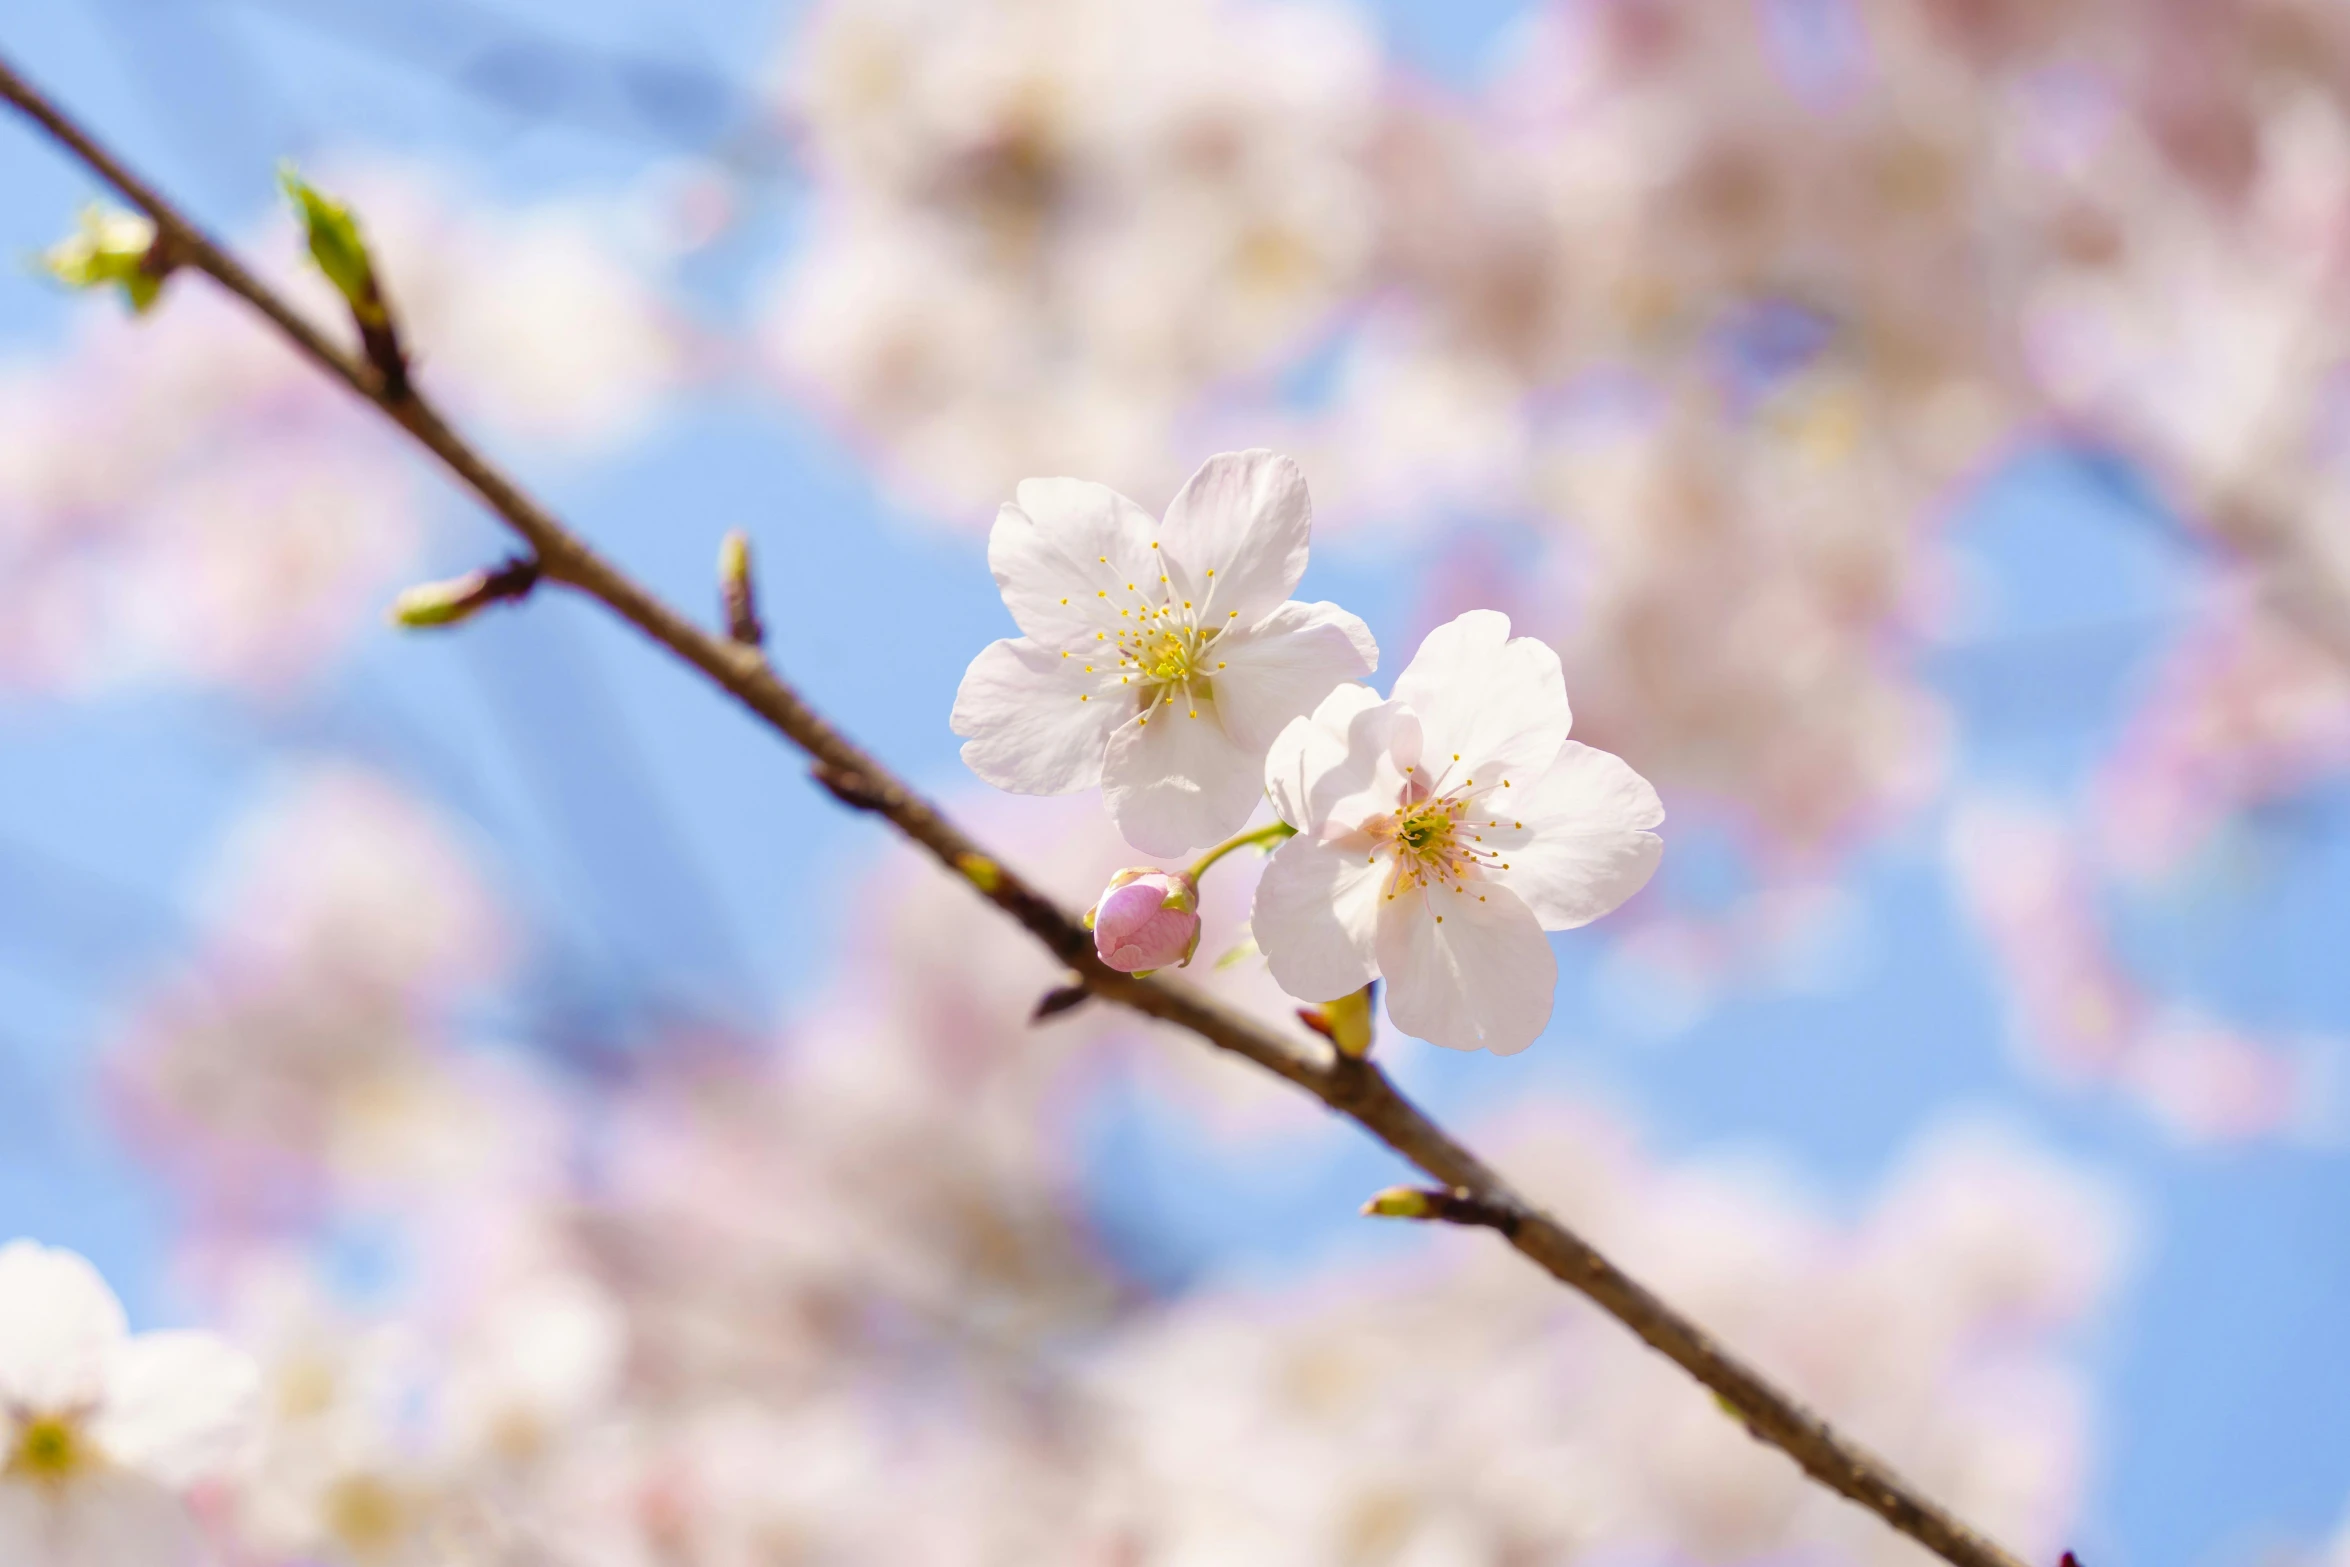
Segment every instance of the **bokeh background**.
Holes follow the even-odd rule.
[[[945,717],[965,662],[1008,625],[983,565],[992,508],[1026,474],[1099,477],[1156,510],[1208,452],[1272,444],[1303,462],[1318,508],[1307,595],[1363,613],[1393,675],[1430,624],[1490,604],[1561,649],[1578,730],[1655,779],[1671,812],[1659,880],[1610,921],[1559,937],[1560,1007],[1538,1047],[1506,1061],[1383,1041],[1397,1075],[1671,1296],[2018,1549],[2091,1565],[2350,1561],[2350,1182],[2340,1041],[2350,1025],[2350,425],[2350,15],[2325,0],[1378,0],[693,0],[3,0],[0,46],[269,271],[308,291],[272,182],[286,156],[362,212],[430,383],[588,535],[677,602],[707,606],[720,532],[750,530],[780,666],[849,729],[1079,904],[1126,858],[1093,802],[988,798],[961,769]],[[627,633],[555,594],[438,637],[385,629],[389,594],[504,548],[472,506],[193,279],[141,323],[20,269],[0,284],[0,1226],[95,1258],[144,1324],[223,1327],[265,1360],[271,1411],[254,1477],[203,1500],[224,1560],[248,1563],[1633,1563],[1923,1560],[1866,1516],[1817,1496],[1615,1327],[1472,1236],[1401,1233],[1352,1216],[1398,1170],[1346,1129],[1195,1045],[1089,1011],[1032,1031],[1024,1013],[1053,974],[975,902],[810,786],[787,751]],[[31,256],[95,193],[47,146],[0,126],[0,250]],[[1206,950],[1234,945],[1250,877],[1228,861]],[[1245,958],[1211,981],[1277,1017],[1283,1003]]]

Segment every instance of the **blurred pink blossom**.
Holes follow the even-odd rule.
[[[2327,1111],[2325,1081],[2311,1052],[2185,1015],[2128,974],[2111,951],[2086,854],[2076,835],[2051,813],[2026,806],[1975,802],[1954,815],[1946,845],[1953,874],[1993,954],[2014,1018],[2015,1042],[2031,1060],[2070,1084],[2109,1083],[2127,1092],[2169,1133],[2186,1143],[2232,1142],[2296,1132]]]

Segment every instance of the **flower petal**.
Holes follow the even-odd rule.
[[[1310,1003],[1332,1000],[1360,989],[1378,974],[1374,948],[1384,886],[1393,868],[1390,860],[1362,848],[1321,843],[1302,836],[1283,843],[1265,869],[1255,893],[1250,928],[1279,986],[1290,995]]]
[[[176,1488],[222,1472],[235,1461],[250,1430],[258,1388],[258,1370],[250,1358],[215,1335],[197,1332],[165,1332],[142,1335],[119,1346],[110,1359],[104,1403],[92,1428],[93,1439],[114,1462]]]
[[[78,1254],[20,1239],[0,1248],[0,1400],[41,1411],[60,1411],[95,1400],[102,1388],[107,1359],[128,1331],[120,1303],[93,1266]]]
[[[1403,774],[1399,751],[1417,752],[1418,722],[1401,704],[1381,701],[1368,687],[1349,683],[1335,687],[1310,716],[1292,721],[1276,738],[1265,760],[1266,789],[1280,818],[1305,833],[1320,836],[1330,829],[1340,802],[1349,802],[1349,814],[1335,819],[1339,830],[1352,829],[1363,817],[1392,809],[1400,796]]]
[[[1545,930],[1576,928],[1608,913],[1642,889],[1655,871],[1664,848],[1654,830],[1665,819],[1662,804],[1650,783],[1616,755],[1569,740],[1550,769],[1514,800],[1488,794],[1483,803],[1518,813],[1485,829],[1486,842],[1499,849],[1510,868],[1494,875],[1526,901]]]
[[[166,1488],[140,1475],[116,1470],[76,1477],[61,1490],[49,1512],[47,1552],[28,1559],[42,1567],[191,1567],[203,1556],[201,1536],[181,1500]]]
[[[1559,661],[1553,649],[1531,637],[1511,638],[1508,616],[1492,610],[1473,610],[1431,631],[1391,693],[1421,716],[1431,774],[1446,777],[1445,788],[1459,784],[1466,776],[1485,784],[1510,775],[1520,788],[1548,767],[1567,737],[1572,720]]]
[[[0,1473],[0,1562],[47,1563],[50,1556],[49,1543],[56,1534],[57,1491],[41,1482]]]
[[[1177,597],[1194,600],[1202,625],[1254,623],[1286,600],[1306,569],[1312,512],[1304,480],[1294,461],[1263,449],[1213,456],[1194,474],[1168,508],[1160,535]]]
[[[1325,814],[1320,834],[1325,837],[1353,832],[1372,819],[1393,814],[1402,801],[1423,748],[1421,720],[1403,704],[1391,701],[1357,714],[1348,724],[1349,755],[1364,759],[1322,781],[1314,807]]]
[[[1375,947],[1391,1020],[1401,1031],[1447,1048],[1514,1054],[1533,1042],[1550,1019],[1556,982],[1556,962],[1534,913],[1508,888],[1490,881],[1471,881],[1464,892],[1443,888],[1404,893],[1382,903]]]
[[[973,772],[990,784],[1012,792],[1045,795],[1069,793],[1100,782],[1104,753],[1114,731],[1134,713],[1130,688],[1120,685],[1113,665],[1086,670],[1080,659],[1021,638],[997,640],[973,660],[961,683],[949,723],[954,732],[968,738],[961,755]]]
[[[1180,692],[1121,726],[1110,739],[1102,767],[1105,803],[1116,826],[1131,845],[1150,855],[1170,856],[1202,848],[1236,831],[1245,822],[1261,794],[1263,772],[1257,754],[1235,744],[1227,734],[1210,698],[1187,701]]]
[[[1377,646],[1363,621],[1333,604],[1288,601],[1246,630],[1218,638],[1209,648],[1207,668],[1227,731],[1242,747],[1265,751],[1290,720],[1309,713],[1340,683],[1365,679],[1377,666]]]
[[[1140,506],[1106,486],[1073,478],[1028,479],[1018,487],[1018,503],[1001,506],[989,539],[989,566],[1014,620],[1025,635],[1048,648],[1074,648],[1117,619],[1117,609],[1135,609],[1138,600],[1153,606],[1165,601],[1152,543],[1158,526]]]

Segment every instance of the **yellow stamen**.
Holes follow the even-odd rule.
[[[22,1430],[6,1465],[6,1472],[48,1482],[60,1481],[82,1467],[87,1458],[79,1433],[70,1421],[58,1416],[44,1416],[30,1421]]]

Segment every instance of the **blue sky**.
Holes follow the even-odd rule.
[[[89,1104],[84,1054],[115,996],[181,938],[190,876],[224,820],[290,751],[348,753],[409,777],[468,819],[568,955],[550,990],[637,975],[614,1015],[676,999],[762,1017],[821,972],[827,912],[809,893],[875,851],[874,829],[810,789],[794,759],[697,683],[580,604],[543,600],[450,637],[402,639],[375,629],[317,698],[272,710],[171,689],[0,710],[0,1233],[31,1233],[90,1252],[151,1320],[170,1315],[150,1259],[169,1216]],[[1856,935],[1809,985],[1753,984],[1684,1030],[1658,1037],[1596,986],[1593,942],[1563,939],[1560,1020],[1541,1047],[1508,1061],[1423,1054],[1404,1068],[1438,1109],[1471,1112],[1552,1082],[1592,1083],[1633,1107],[1668,1153],[1758,1144],[1785,1155],[1832,1203],[1857,1205],[1919,1129],[1958,1108],[1988,1108],[2125,1183],[2146,1226],[2140,1263],[2086,1355],[2098,1375],[2102,1444],[2082,1550],[2091,1567],[2242,1561],[2259,1546],[2329,1534],[2349,1499],[2350,1160],[2331,1144],[2183,1151],[2117,1099],[2059,1093],[2017,1072],[1984,956],[1942,875],[1938,808],[1855,863]],[[599,48],[669,60],[694,93],[732,82],[769,50],[779,19],[751,0],[364,6],[357,0],[95,0],[80,6],[0,0],[0,44],[217,225],[237,228],[268,200],[276,159],[358,141],[465,158],[495,190],[532,194],[634,174],[726,102],[652,116],[486,71],[474,92],[446,86],[450,43],[502,16]],[[745,525],[762,547],[777,657],[822,706],[923,784],[965,786],[944,717],[966,659],[1005,628],[978,543],[892,514],[839,443],[776,406],[728,391],[694,400],[653,440],[606,466],[536,476],[578,525],[675,602],[704,604],[717,533]],[[2174,622],[2194,547],[2091,462],[2051,452],[2023,459],[1982,488],[1954,525],[1982,608],[1928,667],[1964,721],[1961,785],[2071,797]],[[2338,955],[2350,898],[2343,798],[2327,794],[2252,827],[2268,845],[2249,877],[2133,916],[2127,950],[2166,989],[2259,1025],[2350,1033],[2350,972]],[[1375,1149],[1219,1163],[1171,1119],[1125,1104],[1103,1130],[1127,1223],[1142,1215],[1165,1267],[1271,1269],[1348,1240],[1354,1203],[1392,1175]],[[39,142],[0,128],[0,250],[21,255],[56,237],[89,188]],[[1362,612],[1390,650],[1417,640],[1414,552],[1337,546],[1319,552],[1306,590]],[[1439,77],[1470,74],[1515,5],[1392,0],[1375,7],[1396,48]],[[0,351],[35,350],[59,336],[69,309],[38,281],[0,272]],[[454,569],[503,546],[491,528],[453,504],[436,551]],[[757,246],[699,263],[692,282],[723,313]],[[778,180],[759,235],[788,233],[794,192]],[[482,94],[537,92],[531,115],[489,106]],[[862,585],[888,583],[888,624]],[[380,12],[432,21],[385,32]]]

